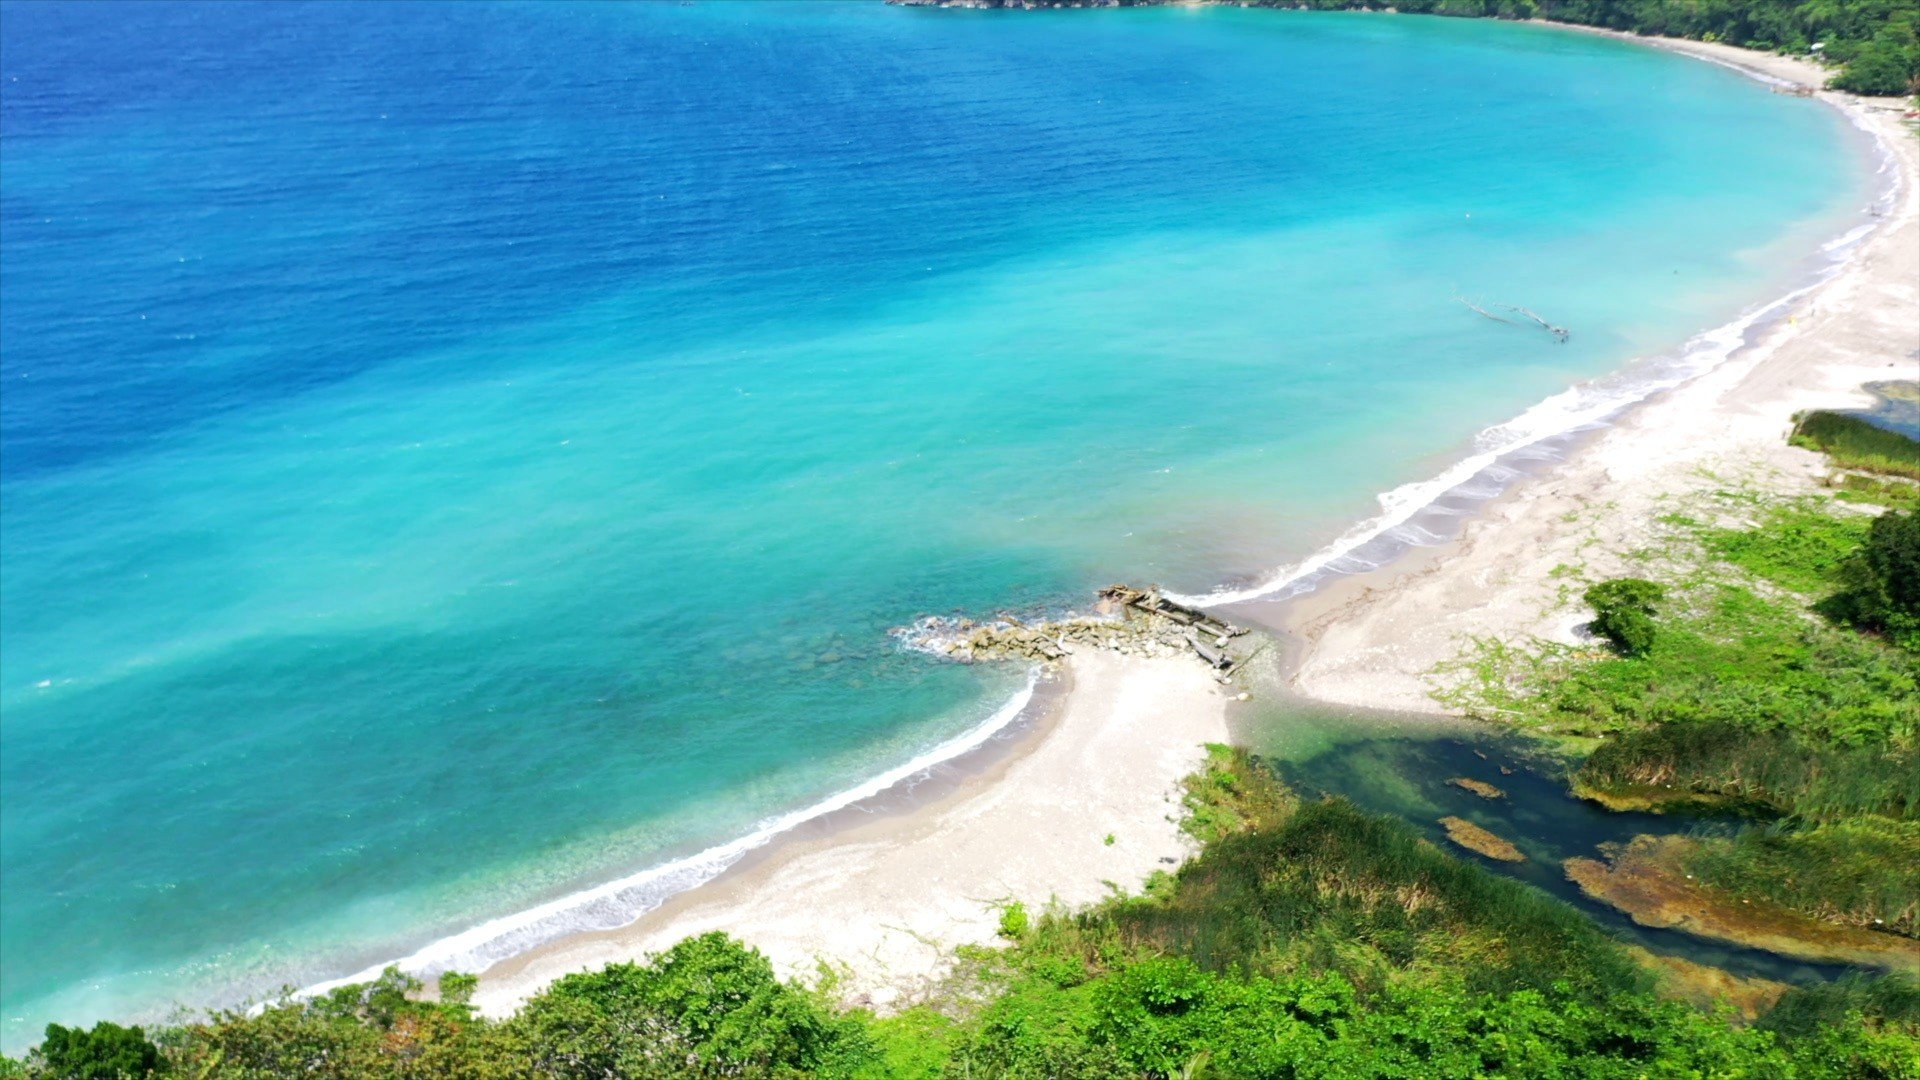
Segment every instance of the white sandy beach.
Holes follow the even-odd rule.
[[[1897,207],[1838,275],[1794,305],[1792,318],[1709,373],[1636,408],[1561,464],[1494,500],[1465,526],[1458,540],[1436,551],[1334,583],[1299,602],[1292,616],[1302,644],[1292,686],[1307,696],[1326,702],[1438,713],[1428,672],[1457,655],[1465,637],[1538,637],[1567,641],[1588,613],[1560,598],[1555,566],[1582,566],[1598,577],[1623,570],[1608,561],[1650,535],[1661,497],[1722,486],[1710,476],[1737,477],[1785,492],[1816,490],[1825,471],[1817,454],[1786,445],[1794,414],[1802,409],[1869,405],[1862,382],[1920,376],[1920,226],[1916,226],[1916,140],[1897,103],[1821,94],[1879,136],[1895,155],[1902,177]],[[1802,86],[1819,86],[1828,74],[1810,63],[1718,45],[1661,40],[1659,46],[1746,68]]]
[[[620,930],[570,937],[485,971],[476,1001],[489,1013],[503,1013],[559,975],[659,951],[687,936],[720,929],[764,951],[785,974],[812,977],[822,962],[841,973],[847,999],[886,1007],[936,982],[956,945],[994,941],[1002,904],[1014,899],[1036,909],[1054,899],[1073,906],[1101,899],[1112,885],[1134,891],[1155,869],[1167,869],[1188,854],[1189,842],[1179,829],[1180,781],[1204,760],[1204,744],[1226,740],[1225,694],[1205,667],[1193,660],[1129,657],[1088,649],[1069,660],[1074,689],[1042,734],[1027,738],[1011,761],[967,779],[941,800],[814,840],[783,843],[764,859],[692,890]]]
[[[558,976],[658,951],[686,936],[721,929],[765,951],[784,973],[810,978],[823,963],[839,972],[845,998],[884,1007],[912,1000],[938,980],[955,944],[992,942],[1003,902],[1083,904],[1167,868],[1190,850],[1178,828],[1180,779],[1202,762],[1204,743],[1227,739],[1226,695],[1201,665],[1185,659],[1144,659],[1084,650],[1069,662],[1074,685],[1063,706],[1012,757],[935,801],[817,838],[779,843],[755,861],[674,899],[625,928],[563,939],[485,971],[477,1001],[487,1013],[502,1014]],[[1306,695],[1344,704],[1434,712],[1426,672],[1457,653],[1463,635],[1567,635],[1581,614],[1555,604],[1553,566],[1593,559],[1580,549],[1600,522],[1608,546],[1625,547],[1652,520],[1657,496],[1705,484],[1698,469],[1777,472],[1782,483],[1813,488],[1821,472],[1814,456],[1784,443],[1795,410],[1863,402],[1860,382],[1916,374],[1920,329],[1920,228],[1916,227],[1915,141],[1888,105],[1829,96],[1896,146],[1905,180],[1899,209],[1842,273],[1800,303],[1792,321],[1714,371],[1637,409],[1564,462],[1493,501],[1454,543],[1362,576],[1339,579],[1290,609],[1304,645],[1293,683]],[[1763,71],[1770,77],[1817,87],[1827,74],[1810,64],[1718,46],[1662,41],[1660,45]]]

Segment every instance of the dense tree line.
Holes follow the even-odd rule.
[[[1627,951],[1572,907],[1440,850],[1400,820],[1363,813],[1342,799],[1300,800],[1247,754],[1220,748],[1189,790],[1195,831],[1209,838],[1204,853],[1142,892],[1080,911],[1004,920],[1005,948],[962,950],[957,977],[927,1003],[886,1018],[836,1006],[827,992],[780,979],[763,955],[719,933],[692,938],[648,960],[565,977],[503,1021],[478,1017],[467,1004],[472,979],[444,979],[436,1001],[419,1000],[419,984],[397,973],[312,1000],[275,1002],[258,1011],[222,1011],[149,1032],[105,1023],[88,1030],[54,1027],[25,1064],[0,1065],[0,1075],[95,1080],[156,1076],[227,1080],[285,1077],[562,1080],[720,1077],[969,1078],[1262,1078],[1763,1076],[1920,1078],[1920,984],[1895,976],[1792,991],[1753,1025],[1667,998]]]
[[[1639,34],[1694,39],[1799,55],[1817,54],[1839,67],[1831,85],[1859,94],[1889,95],[1920,92],[1920,0],[1248,0],[1256,6],[1342,10],[1393,10],[1404,13],[1513,19],[1541,19]],[[1067,6],[1150,6],[1178,0],[966,0],[971,3],[1002,7]],[[950,0],[894,0],[903,3],[942,3]]]

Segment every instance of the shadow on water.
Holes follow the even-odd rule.
[[[1807,963],[1760,950],[1719,943],[1676,931],[1642,927],[1617,910],[1587,898],[1561,871],[1566,858],[1598,856],[1599,845],[1647,834],[1693,833],[1730,827],[1725,821],[1691,816],[1611,812],[1568,794],[1566,765],[1526,740],[1469,723],[1430,717],[1346,711],[1286,700],[1252,708],[1236,724],[1242,744],[1271,763],[1286,782],[1302,795],[1341,795],[1367,811],[1393,815],[1408,821],[1446,850],[1534,886],[1576,907],[1621,939],[1656,952],[1720,968],[1735,975],[1802,984],[1835,979],[1853,970],[1847,966]],[[1518,864],[1489,859],[1452,844],[1437,820],[1446,816],[1462,817],[1514,843],[1528,859]],[[1485,782],[1507,793],[1503,799],[1484,799],[1447,782],[1456,777]]]

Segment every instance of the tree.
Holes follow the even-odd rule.
[[[50,1024],[46,1029],[45,1039],[31,1060],[34,1075],[63,1080],[137,1080],[162,1073],[164,1065],[158,1049],[138,1026],[126,1027],[103,1021],[90,1030]]]
[[[1860,94],[1889,96],[1904,94],[1912,89],[1914,78],[1906,52],[1886,34],[1864,45],[1856,56],[1845,64],[1840,74],[1830,82],[1834,88]]]
[[[611,964],[600,971],[566,976],[529,1002],[513,1022],[538,1075],[643,1077],[685,1073],[732,1075],[773,1071],[812,1071],[861,1053],[865,1047],[859,1023],[838,1015],[821,1000],[795,984],[780,981],[764,955],[717,931],[682,941],[644,964]]]
[[[1656,606],[1665,596],[1664,588],[1657,584],[1643,579],[1623,578],[1600,583],[1586,590],[1584,598],[1597,614],[1591,625],[1595,632],[1609,640],[1621,654],[1632,657],[1643,656],[1651,649],[1656,632],[1653,618]]]
[[[1896,641],[1911,648],[1920,647],[1920,511],[1888,512],[1875,520],[1863,545],[1843,564],[1842,573],[1848,587],[1836,600],[1842,618],[1861,628],[1885,632]]]

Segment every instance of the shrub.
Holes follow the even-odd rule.
[[[1621,578],[1596,584],[1585,591],[1584,598],[1597,614],[1592,624],[1594,631],[1607,639],[1625,656],[1644,656],[1651,648],[1655,637],[1654,608],[1666,595],[1663,587],[1645,579]]]
[[[1027,935],[1030,925],[1030,918],[1026,907],[1020,901],[1011,901],[1002,908],[999,920],[998,935],[1012,941],[1018,941]]]
[[[90,1030],[49,1024],[44,1039],[33,1060],[37,1074],[61,1080],[136,1080],[161,1073],[164,1065],[158,1049],[138,1026],[126,1027],[103,1021]]]
[[[532,1054],[533,1076],[649,1076],[687,1072],[729,1075],[788,1070],[816,1070],[862,1051],[864,1044],[858,1023],[839,1015],[802,987],[778,979],[765,956],[721,933],[712,932],[682,941],[644,964],[612,964],[599,971],[565,976],[529,1002],[513,1023]]]
[[[469,1004],[478,987],[479,981],[478,976],[452,971],[441,973],[437,982],[439,999],[442,1004],[453,1006],[465,1006]]]
[[[1920,512],[1894,512],[1888,512],[1875,520],[1862,547],[1841,567],[1848,588],[1837,600],[1837,612],[1858,627],[1885,632],[1897,642],[1910,647],[1920,647]]]

